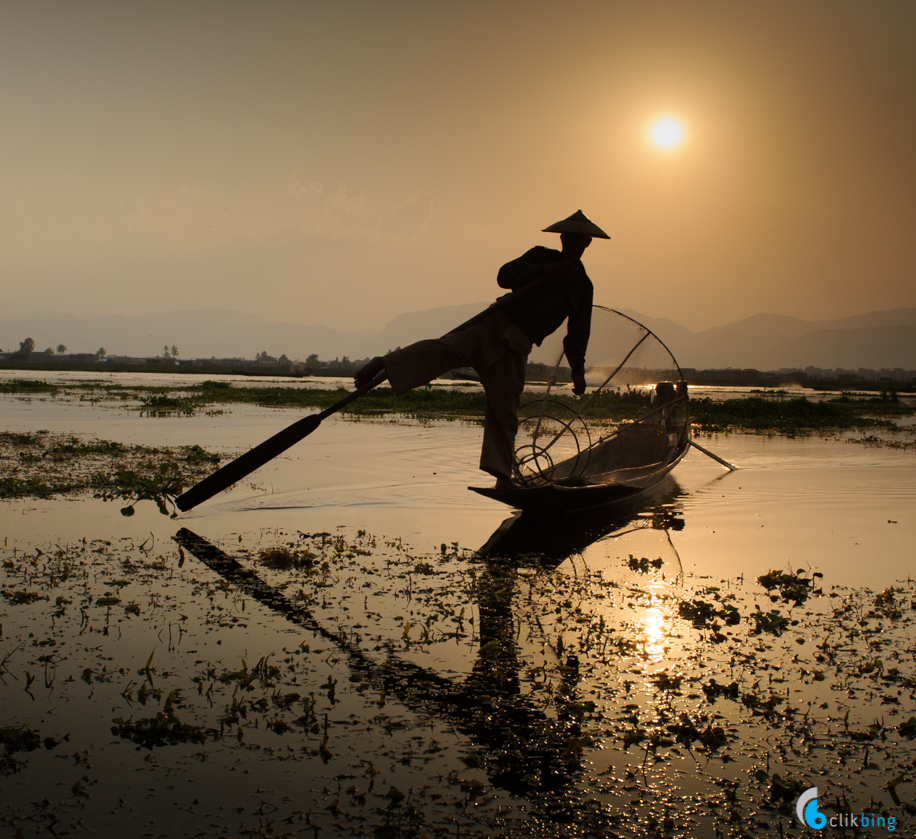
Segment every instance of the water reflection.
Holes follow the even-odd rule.
[[[913,699],[900,690],[913,679],[906,655],[912,585],[896,582],[909,574],[916,494],[912,453],[825,440],[721,436],[713,448],[743,469],[727,476],[706,458],[691,454],[656,495],[637,504],[548,519],[512,516],[487,540],[505,509],[465,492],[479,442],[472,427],[456,424],[340,422],[264,476],[263,487],[241,488],[186,522],[224,549],[211,555],[202,540],[179,541],[187,553],[231,560],[216,570],[265,607],[249,610],[278,616],[323,639],[312,683],[291,669],[284,690],[324,696],[322,681],[332,672],[345,699],[325,703],[340,751],[323,769],[317,758],[292,774],[272,750],[256,758],[259,787],[288,783],[318,813],[336,798],[320,794],[361,761],[390,766],[376,783],[385,808],[384,784],[433,788],[442,807],[458,783],[471,811],[484,812],[493,785],[527,797],[517,805],[522,834],[547,815],[586,822],[591,801],[598,801],[594,835],[649,835],[646,820],[629,828],[613,818],[651,815],[659,825],[674,808],[679,823],[671,835],[713,835],[713,824],[696,816],[700,796],[719,809],[722,831],[749,825],[757,812],[770,828],[747,828],[748,835],[769,835],[779,814],[765,803],[771,788],[760,773],[828,772],[837,788],[886,795],[887,778],[911,746]],[[25,432],[44,427],[151,446],[218,442],[221,451],[234,451],[265,438],[282,421],[277,412],[247,406],[232,410],[233,424],[202,417],[148,420],[89,404],[3,399],[4,426]],[[389,574],[384,547],[375,559],[384,572],[360,577],[362,558],[353,562],[327,592],[325,605],[278,593],[281,574],[262,572],[273,588],[251,574],[256,548],[304,530],[334,530],[337,526],[402,537],[431,570],[412,577],[415,589],[439,587],[429,601],[409,600],[406,548]],[[81,499],[4,502],[6,539],[23,554],[99,536],[116,545],[174,534],[175,525],[150,508],[124,519],[114,505]],[[251,629],[202,628],[208,604],[201,603],[200,648],[186,662],[197,676],[197,658],[224,662],[227,674],[251,648],[259,655],[287,642],[277,621],[251,621]],[[826,572],[829,586],[866,585],[884,594],[840,592],[799,609],[773,603],[752,581],[771,569],[810,568]],[[108,654],[143,664],[153,647],[162,609],[149,615],[152,637],[132,615],[117,625],[133,631]],[[230,788],[222,771],[186,762],[183,752],[169,766],[244,802],[245,786]],[[409,731],[397,745],[414,763],[390,760],[394,751],[373,717],[388,697],[394,708],[385,718]],[[82,732],[101,721],[101,743],[108,738],[107,722],[96,704],[60,703]],[[438,556],[439,544],[481,545],[488,549],[469,563]],[[798,743],[831,743],[844,729],[849,766],[836,760],[834,750],[797,752]],[[776,611],[803,624],[778,636],[755,630]],[[877,603],[887,610],[861,637],[841,624],[875,612]],[[151,569],[149,588],[158,600],[178,571]],[[871,729],[878,699],[887,711],[887,742]],[[427,725],[440,743],[428,753],[410,745]],[[705,624],[678,611],[681,604],[715,610]],[[1,658],[13,647],[13,618],[4,616]],[[125,577],[117,548],[111,548],[112,570],[103,586]],[[429,623],[434,642],[413,643],[421,627],[411,610]],[[746,620],[730,627],[720,614],[734,602]],[[460,639],[442,640],[461,609],[464,619]],[[209,714],[188,691],[187,719]],[[490,813],[515,801],[502,791],[489,799]],[[223,742],[211,761],[242,759]],[[6,689],[7,710],[17,695],[39,707],[11,682]],[[409,649],[407,627],[394,621],[400,613],[414,626]],[[750,593],[724,582],[741,574]],[[903,602],[899,618],[890,619],[893,597]],[[683,572],[675,543],[692,578],[678,586]],[[298,745],[317,745],[300,726]],[[878,750],[895,749],[896,755],[881,762]],[[84,690],[79,668],[70,686]],[[3,601],[7,614],[26,610]],[[180,674],[185,651],[172,659]],[[360,588],[346,589],[347,574]]]
[[[653,593],[651,605],[647,609],[642,618],[642,622],[645,641],[645,646],[649,663],[664,661],[666,643],[670,630],[670,613],[662,607],[657,595]]]
[[[552,516],[542,513],[517,513],[504,520],[478,552],[487,556],[521,557],[530,554],[560,562],[578,554],[599,540],[634,523],[657,530],[683,530],[684,524],[682,500],[685,494],[673,476],[669,475],[659,484],[635,498],[596,508]]]
[[[287,597],[233,557],[184,527],[174,536],[177,543],[213,571],[277,614],[333,643],[343,653],[354,676],[374,684],[381,695],[395,695],[407,708],[446,720],[470,741],[466,765],[484,770],[492,784],[516,795],[548,795],[545,815],[562,820],[576,802],[553,794],[571,789],[584,773],[583,754],[589,743],[583,732],[583,717],[590,704],[581,694],[579,659],[575,647],[554,629],[526,614],[531,599],[544,597],[532,582],[533,551],[538,550],[538,574],[582,554],[591,544],[646,529],[664,531],[681,528],[678,485],[671,479],[641,503],[565,515],[552,521],[513,516],[499,528],[476,559],[477,646],[467,674],[451,676],[390,651],[384,659],[361,648],[349,630],[336,623],[325,625],[301,602]],[[660,598],[654,598],[643,619],[647,660],[659,661],[664,655],[669,619]]]

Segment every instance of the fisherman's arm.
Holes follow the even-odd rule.
[[[591,285],[588,281],[588,288],[578,289],[574,293],[574,297],[578,298],[575,305],[568,318],[567,333],[563,342],[565,355],[570,365],[573,382],[573,392],[577,395],[585,394],[586,384],[584,375],[585,357],[590,335],[591,318],[593,295]]]

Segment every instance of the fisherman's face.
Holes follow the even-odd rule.
[[[569,233],[561,233],[560,236],[562,248],[562,253],[570,256],[581,257],[585,250],[590,244],[592,240],[589,236],[583,234]]]

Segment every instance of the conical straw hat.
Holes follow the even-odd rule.
[[[608,235],[596,225],[580,210],[566,218],[544,229],[543,232],[572,233],[585,235],[595,238],[611,239]]]

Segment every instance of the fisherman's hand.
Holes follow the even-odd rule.
[[[572,378],[573,382],[573,391],[575,395],[580,396],[586,392],[586,382],[583,374],[574,374]]]

